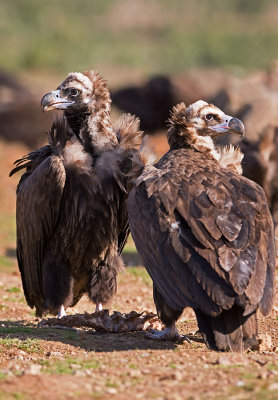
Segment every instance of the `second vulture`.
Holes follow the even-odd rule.
[[[71,73],[57,89],[45,95],[42,100],[42,110],[60,109],[65,111],[61,117],[55,119],[49,134],[49,145],[31,153],[16,162],[17,167],[10,173],[26,168],[18,186],[16,215],[17,227],[17,255],[25,296],[30,307],[35,307],[37,316],[41,316],[47,312],[58,313],[59,318],[65,314],[65,308],[75,305],[84,293],[88,293],[90,299],[95,303],[97,311],[109,300],[116,290],[116,275],[122,264],[120,255],[126,242],[129,231],[126,205],[128,188],[126,174],[129,170],[131,162],[130,158],[140,144],[139,120],[129,115],[123,116],[118,123],[117,128],[113,129],[110,119],[110,96],[105,82],[97,72],[91,71],[85,74]]]
[[[138,175],[134,177],[135,186],[131,191],[128,201],[129,222],[132,235],[139,253],[153,281],[153,294],[158,313],[166,327],[165,331],[153,333],[151,337],[161,339],[176,339],[179,335],[175,324],[186,306],[194,308],[200,330],[208,347],[212,349],[222,350],[243,351],[250,348],[256,348],[258,344],[256,311],[260,309],[263,315],[267,315],[271,310],[274,294],[275,255],[273,225],[272,219],[263,189],[257,184],[240,175],[242,154],[238,150],[231,148],[223,152],[214,147],[213,138],[227,132],[244,133],[244,127],[241,121],[226,115],[216,107],[203,101],[199,101],[186,108],[183,103],[174,107],[167,136],[170,149],[155,165],[146,165],[142,162],[140,171],[138,156],[136,162]]]

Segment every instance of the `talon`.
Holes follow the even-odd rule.
[[[180,339],[183,343],[185,341],[191,344],[193,343],[191,339],[186,335],[182,335],[184,336],[180,336]]]
[[[151,339],[157,340],[161,340],[178,341],[182,340],[182,338],[179,333],[175,325],[168,327],[161,331],[151,330],[145,334],[147,335],[146,336]]]

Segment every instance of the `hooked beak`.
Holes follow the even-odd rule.
[[[54,109],[65,109],[69,106],[73,104],[75,102],[73,102],[61,97],[61,94],[59,89],[50,92],[43,96],[41,100],[41,104],[42,110],[43,112],[48,111]]]
[[[224,119],[224,122],[216,125],[210,126],[210,129],[214,130],[217,134],[214,136],[218,136],[217,133],[220,134],[231,133],[240,134],[241,138],[242,139],[245,133],[245,129],[244,125],[241,120],[237,118],[226,115],[225,115],[223,121]]]

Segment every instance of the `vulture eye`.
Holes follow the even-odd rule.
[[[213,114],[207,114],[205,117],[206,120],[209,121],[210,121],[214,118]]]
[[[69,88],[69,92],[71,96],[77,96],[79,92],[77,89],[73,88],[71,88],[70,90]]]

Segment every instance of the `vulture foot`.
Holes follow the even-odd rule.
[[[58,314],[57,318],[60,319],[65,316],[66,316],[66,314],[64,306],[62,305],[58,311]]]
[[[154,330],[150,330],[146,335],[148,338],[156,340],[160,340],[179,341],[188,341],[191,343],[190,339],[189,339],[185,336],[181,336],[178,331],[175,325],[175,324],[170,327],[166,327],[164,330],[160,331]]]

